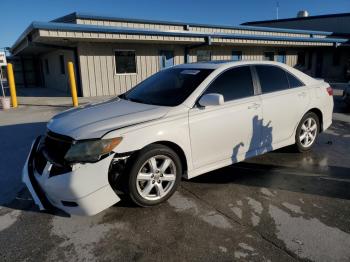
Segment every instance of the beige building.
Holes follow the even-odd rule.
[[[183,63],[213,60],[272,60],[279,61],[300,69],[312,75],[320,77],[324,76],[325,64],[334,62],[333,54],[339,50],[347,53],[347,49],[342,47],[349,40],[343,36],[336,36],[331,32],[249,26],[227,26],[133,19],[127,19],[75,13],[47,22],[34,22],[26,29],[13,46],[11,50],[15,64],[17,83],[27,86],[39,86],[68,92],[67,61],[73,61],[76,67],[79,91],[80,96],[118,95],[126,91],[147,77],[164,68]],[[344,78],[337,68],[333,70],[327,68],[327,78],[340,79]],[[339,60],[346,59],[340,56]]]

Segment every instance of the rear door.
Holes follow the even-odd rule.
[[[261,134],[260,123],[262,121],[260,96],[255,96],[254,87],[250,66],[242,66],[229,69],[218,76],[210,85],[203,94],[214,93],[218,93],[224,96],[225,103],[223,105],[204,107],[196,106],[189,111],[189,122],[193,164],[195,168],[201,167],[222,161],[232,160],[233,163],[239,160],[238,156],[244,156],[248,151],[252,151],[259,147]]]
[[[266,65],[256,65],[255,68],[258,76],[261,92],[263,111],[262,140],[262,146],[271,150],[273,145],[284,141],[290,138],[294,133],[295,128],[301,119],[309,103],[309,92],[307,92],[307,87],[296,77],[278,66]]]

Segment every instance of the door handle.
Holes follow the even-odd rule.
[[[260,107],[260,104],[256,103],[251,104],[253,105],[248,106],[248,109],[256,109]]]
[[[297,95],[300,97],[305,97],[306,96],[306,92],[302,92]]]

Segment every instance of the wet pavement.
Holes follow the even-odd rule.
[[[304,154],[294,153],[288,148],[278,150],[232,166],[208,173],[188,181],[182,181],[180,188],[166,203],[152,208],[138,208],[126,200],[93,217],[68,217],[56,210],[53,214],[38,211],[26,190],[21,188],[19,182],[20,173],[31,139],[45,128],[45,123],[51,115],[65,108],[49,107],[23,107],[6,119],[6,124],[1,123],[0,136],[2,147],[0,176],[1,187],[0,210],[0,261],[51,261],[55,260],[74,261],[165,261],[293,261],[297,260],[314,261],[350,261],[350,112],[341,102],[337,96],[333,125],[330,129],[320,135],[317,144],[311,152]],[[32,117],[23,117],[24,112]],[[19,189],[18,195],[13,194]]]

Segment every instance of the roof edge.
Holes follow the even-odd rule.
[[[275,23],[292,21],[305,20],[309,20],[323,18],[342,17],[346,16],[350,16],[350,13],[338,13],[334,14],[331,14],[319,15],[303,17],[294,17],[290,18],[278,19],[265,20],[255,21],[245,22],[240,25],[247,26],[254,25],[264,23],[270,23],[274,22]]]
[[[340,43],[344,43],[348,41],[348,39],[336,38],[314,38],[278,36],[257,35],[241,34],[213,33],[208,33],[185,31],[165,31],[153,29],[140,29],[120,27],[107,26],[93,25],[86,25],[65,23],[49,22],[33,22],[22,34],[12,47],[11,50],[15,49],[16,45],[17,45],[29,34],[34,30],[42,29],[51,30],[81,31],[86,32],[98,32],[111,33],[155,35],[174,36],[206,37],[212,37],[228,39],[240,39],[263,40],[285,41],[308,42]]]
[[[186,25],[197,27],[217,28],[230,29],[244,30],[259,31],[275,32],[288,33],[311,34],[330,35],[334,32],[320,31],[311,30],[289,29],[282,28],[264,27],[257,27],[242,25],[235,26],[231,25],[208,24],[202,23],[196,23],[181,21],[167,21],[161,20],[143,19],[135,18],[119,17],[99,15],[81,12],[74,12],[51,21],[54,22],[65,22],[69,20],[78,19],[104,20],[113,21],[129,22],[142,23],[149,23],[171,25],[187,26]]]

